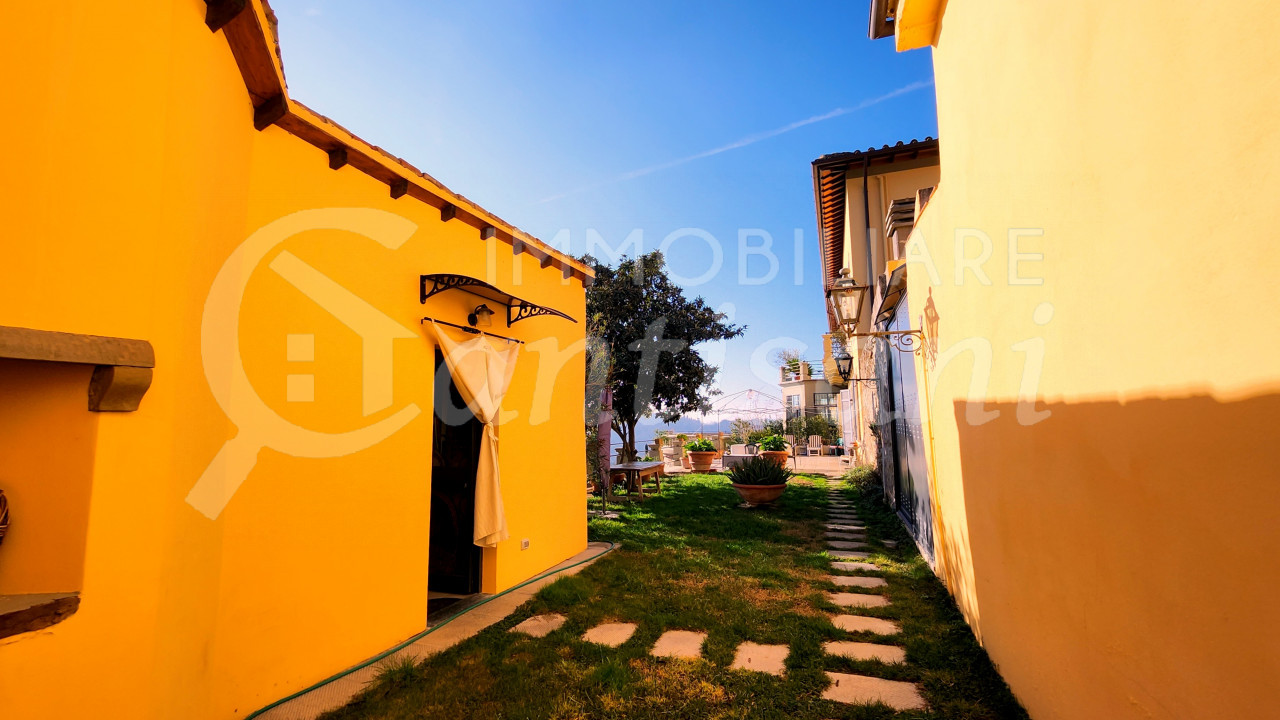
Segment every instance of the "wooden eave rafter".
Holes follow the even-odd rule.
[[[325,152],[331,168],[352,167],[387,185],[393,197],[407,196],[441,210],[442,222],[458,221],[475,228],[482,239],[496,238],[511,245],[515,254],[528,253],[544,268],[555,266],[565,278],[574,277],[589,287],[594,279],[594,271],[583,263],[554,249],[460,196],[416,168],[357,137],[336,123],[288,97],[274,31],[274,17],[264,0],[207,0],[206,24],[215,32],[220,31],[224,34],[241,74],[254,109],[254,125],[260,130],[275,125]]]
[[[930,165],[936,165],[939,161],[937,140],[929,136],[922,140],[854,152],[839,153],[821,157],[812,162],[816,214],[823,267],[824,295],[830,290],[843,264],[844,256],[844,223],[848,173],[861,171],[862,163],[866,162],[868,175],[874,175]],[[829,301],[826,306],[830,330],[837,330],[835,314]]]

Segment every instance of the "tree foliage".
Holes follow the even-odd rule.
[[[714,310],[700,297],[689,299],[666,274],[664,256],[656,250],[633,259],[624,257],[616,268],[598,263],[593,257],[584,259],[595,267],[596,279],[587,294],[587,313],[598,337],[592,351],[607,353],[609,360],[608,383],[613,392],[613,428],[622,438],[627,457],[635,457],[635,424],[643,417],[653,414],[671,423],[685,414],[705,409],[712,394],[716,368],[705,361],[695,350],[696,344],[738,337],[745,328],[725,322],[725,315]]]

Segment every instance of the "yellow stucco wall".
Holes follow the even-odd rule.
[[[1280,5],[1251,0],[1219,13],[1193,3],[1137,2],[1015,3],[949,0],[934,53],[942,159],[940,184],[915,231],[939,276],[932,280],[922,256],[909,269],[911,313],[918,321],[932,305],[937,357],[924,353],[918,370],[930,383],[927,407],[941,575],[1014,691],[1036,720],[1266,717],[1274,714],[1274,688],[1280,675],[1280,622],[1273,611],[1276,588],[1269,571],[1280,548],[1273,433],[1280,416],[1280,327],[1271,319],[1280,249],[1272,238],[1279,224],[1280,80],[1272,70],[1280,61]],[[992,239],[985,286],[970,272],[957,284],[955,236],[970,228]],[[1009,275],[1009,232],[1025,227],[1044,234],[1019,239],[1019,250],[1045,256],[1019,263],[1019,274],[1044,283],[1018,286]],[[985,405],[966,402],[982,345],[990,348],[990,380],[972,394]],[[1018,397],[1029,393],[1038,400],[1019,415]],[[966,255],[978,257],[982,240],[971,235]]]
[[[0,573],[0,595],[79,591],[83,576],[86,533],[97,416],[86,411],[86,390],[92,369],[88,366],[0,359],[0,467],[0,485],[15,513],[3,546],[4,573]],[[49,443],[50,436],[60,437],[61,442]]]
[[[245,88],[225,38],[206,29],[201,0],[140,6],[76,2],[53,14],[38,6],[9,4],[0,10],[0,55],[8,94],[22,98],[21,111],[0,114],[0,133],[10,141],[0,189],[6,209],[5,262],[0,264],[0,325],[146,339],[156,348],[155,380],[137,412],[88,416],[96,427],[80,610],[47,630],[0,640],[0,715],[17,718],[99,717],[105,707],[136,718],[220,718],[240,716],[359,661],[422,629],[426,612],[433,348],[423,336],[394,341],[394,397],[391,406],[366,417],[361,413],[360,338],[267,266],[241,268],[247,279],[238,334],[246,372],[262,400],[292,423],[323,432],[343,432],[377,422],[414,403],[423,411],[403,429],[368,449],[337,458],[308,459],[265,448],[247,479],[215,521],[195,511],[184,498],[216,453],[239,429],[213,398],[202,361],[201,322],[207,293],[228,255],[256,229],[296,211],[333,207],[382,209],[413,222],[418,229],[396,250],[339,230],[309,230],[280,246],[417,333],[422,314],[461,323],[476,301],[455,291],[419,304],[418,274],[450,271],[476,276],[583,320],[583,285],[496,240],[481,242],[474,227],[440,221],[439,211],[409,197],[392,200],[385,185],[349,167],[330,171],[325,154],[275,126],[257,133]],[[585,547],[582,324],[544,316],[494,330],[526,339],[506,403],[500,454],[511,539],[484,554],[484,591],[502,590]],[[315,402],[285,402],[286,375],[314,374]],[[289,362],[284,346],[287,334],[315,334],[315,361]],[[539,350],[574,349],[557,361]]]

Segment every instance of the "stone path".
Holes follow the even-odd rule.
[[[594,627],[582,635],[583,641],[614,647],[618,647],[630,639],[637,629],[637,625],[630,623],[608,623]]]
[[[844,607],[860,607],[864,608],[875,607],[883,607],[889,605],[889,601],[884,596],[860,593],[849,593],[840,592],[836,593],[827,593],[828,600],[834,604]]]
[[[881,568],[873,562],[864,525],[859,522],[856,511],[833,490],[825,541],[833,572],[856,573],[878,573]],[[862,705],[882,703],[896,710],[924,709],[926,705],[916,684],[851,673],[826,672],[831,682],[822,694],[823,699],[841,703]],[[828,602],[851,612],[864,609],[890,607],[891,601],[882,592],[889,587],[883,576],[830,574],[825,579],[838,590],[826,592]],[[786,661],[790,653],[790,646],[742,642],[736,649],[731,669],[780,676],[786,674]],[[906,651],[902,646],[859,640],[838,640],[823,643],[823,652],[857,661],[899,665],[907,663]],[[691,660],[701,659],[707,633],[691,630],[668,630],[661,635],[650,650],[652,657]],[[845,632],[867,634],[890,638],[901,633],[900,625],[891,620],[855,614],[836,614],[831,619],[833,626]],[[588,629],[582,636],[583,641],[617,648],[631,639],[638,628],[634,623],[610,622]],[[510,631],[542,638],[561,628],[566,619],[557,613],[530,617],[514,627]],[[891,549],[897,546],[890,541],[879,541]]]
[[[881,702],[896,710],[924,709],[925,704],[915,684],[851,674],[826,672],[832,683],[823,694],[823,699],[852,704],[866,704]]]
[[[869,632],[882,635],[894,635],[900,633],[900,627],[892,621],[876,618],[852,615],[838,615],[831,620],[837,628],[850,632]]]
[[[828,580],[837,586],[848,587],[874,588],[883,587],[887,585],[886,581],[882,578],[874,577],[852,576],[828,576]]]
[[[560,614],[537,615],[529,618],[510,629],[510,632],[521,633],[541,638],[560,628],[564,623],[566,618]]]
[[[905,663],[905,651],[902,647],[860,642],[832,641],[823,644],[824,651],[829,654],[841,656],[857,660],[876,660],[891,664]]]
[[[707,637],[706,633],[679,630],[672,630],[664,633],[657,641],[650,653],[657,657],[696,659],[701,657],[702,647]]]
[[[870,553],[863,551],[839,550],[828,550],[827,554],[832,557],[841,560],[858,560],[870,558]]]
[[[743,642],[737,649],[731,669],[749,670],[781,676],[785,670],[785,660],[789,653],[789,645],[762,645],[750,642]]]
[[[833,570],[847,572],[879,572],[879,567],[872,562],[855,562],[870,560],[865,525],[861,524],[854,509],[837,490],[829,490],[830,499],[825,538]],[[847,704],[883,703],[896,710],[924,709],[925,703],[916,684],[862,675],[828,672],[831,683],[822,695],[824,699]],[[839,588],[865,589],[871,592],[829,592],[825,595],[830,602],[843,608],[876,608],[890,606],[890,599],[874,591],[886,588],[888,583],[881,577],[853,575],[829,575],[827,580]],[[888,664],[902,664],[906,662],[906,651],[900,646],[854,641],[829,641],[823,647],[825,653],[860,661],[876,661]],[[893,636],[902,632],[897,623],[885,619],[842,613],[831,618],[834,626],[847,632]],[[883,542],[889,548],[897,547],[895,543]]]

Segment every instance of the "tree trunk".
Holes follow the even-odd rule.
[[[636,420],[621,418],[617,420],[617,430],[622,442],[621,458],[625,461],[632,461],[637,458],[637,454],[635,444],[635,436]]]

